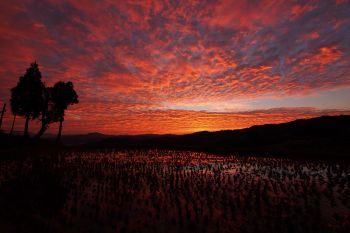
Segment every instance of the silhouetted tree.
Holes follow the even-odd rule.
[[[28,136],[29,120],[38,118],[42,110],[44,100],[43,95],[45,87],[41,80],[41,74],[39,70],[38,64],[34,61],[26,71],[24,75],[20,77],[19,81],[15,87],[11,89],[11,108],[14,114],[25,117],[25,123],[24,136]]]
[[[64,120],[64,115],[65,111],[68,107],[70,105],[79,103],[78,98],[78,96],[73,87],[73,83],[71,82],[63,82],[61,81],[56,83],[52,89],[51,95],[55,110],[54,111],[59,120],[60,124],[59,125],[59,130],[57,138],[57,141],[59,141],[61,137],[62,128],[62,124]]]

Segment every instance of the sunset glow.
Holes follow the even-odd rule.
[[[79,96],[80,103],[69,108],[66,114],[63,131],[67,134],[97,132],[108,134],[162,134],[171,133],[180,134],[206,130],[238,129],[258,124],[275,123],[324,115],[350,114],[350,1],[321,0],[315,1],[239,1],[107,1],[56,0],[36,1],[32,0],[10,1],[0,1],[0,104],[9,103],[10,91],[32,61],[38,61],[45,85],[52,85],[59,80],[72,81]],[[12,118],[9,106],[4,119],[3,129],[9,129]],[[23,130],[23,119],[18,119],[15,130]],[[38,130],[38,123],[31,122],[30,131]],[[48,131],[56,132],[58,124],[53,124]]]

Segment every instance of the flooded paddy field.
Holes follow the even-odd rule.
[[[350,232],[350,163],[294,160],[277,158],[243,157],[233,156],[222,157],[198,152],[154,150],[136,150],[110,151],[68,152],[13,161],[1,161],[0,168],[0,232],[182,232]]]

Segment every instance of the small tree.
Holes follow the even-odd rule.
[[[42,110],[43,103],[44,101],[43,94],[45,90],[45,87],[41,80],[41,73],[38,64],[34,61],[26,71],[24,75],[20,77],[19,81],[15,87],[11,89],[11,109],[14,115],[25,116],[25,123],[24,136],[28,136],[29,120],[38,118]]]
[[[79,103],[78,98],[78,96],[73,87],[73,83],[71,82],[61,82],[61,81],[56,83],[52,89],[51,94],[52,101],[54,106],[54,111],[55,115],[59,120],[60,124],[59,125],[59,130],[57,138],[57,141],[59,141],[61,137],[62,129],[62,124],[64,120],[65,110],[69,107],[67,106]]]

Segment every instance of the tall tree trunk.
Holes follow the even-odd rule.
[[[16,113],[13,118],[13,120],[11,128],[10,135],[14,134],[13,133],[15,123],[16,119]]]
[[[39,139],[44,133],[47,129],[48,128],[46,124],[42,124],[42,125],[39,131],[35,137],[35,138]]]
[[[3,106],[2,113],[1,111],[0,124],[0,130],[1,128],[4,114],[6,110],[6,102]]]
[[[41,122],[41,127],[39,131],[35,137],[35,138],[39,139],[44,133],[48,127],[47,121],[45,120],[46,114],[44,110]]]
[[[58,135],[56,141],[60,141],[61,137],[62,129],[63,117],[60,118],[59,130]]]
[[[29,116],[27,116],[26,119],[25,124],[24,135],[25,137],[29,137],[28,131],[29,123]]]

